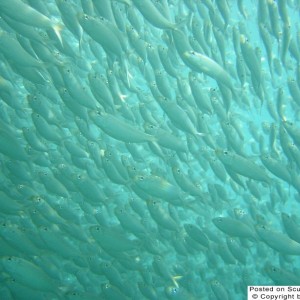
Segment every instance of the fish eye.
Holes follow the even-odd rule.
[[[223,154],[227,155],[229,153],[227,152],[229,151],[225,150],[224,149]]]
[[[178,169],[176,170],[179,175],[181,173],[180,169]]]
[[[89,19],[88,15],[84,14],[84,17],[87,21]]]
[[[190,54],[195,55],[195,51],[190,51]]]
[[[140,181],[144,180],[144,176],[139,176],[139,180],[142,180]]]

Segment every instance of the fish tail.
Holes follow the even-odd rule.
[[[62,31],[63,27],[61,24],[57,24],[53,26],[53,29],[56,35],[60,42],[62,47],[63,47],[63,43],[61,33],[61,29]]]
[[[155,136],[151,135],[149,135],[148,140],[150,142],[156,143],[157,142],[157,138]]]
[[[172,29],[176,31],[180,31],[182,27],[183,27],[187,24],[188,24],[190,19],[188,15],[187,17],[186,17],[178,22],[176,23]]]
[[[206,136],[206,134],[201,132],[195,132],[194,136],[197,138],[201,137]]]
[[[79,28],[81,28],[80,32],[79,43],[79,49],[80,55],[82,53],[82,49],[83,35],[83,31],[81,27]]]

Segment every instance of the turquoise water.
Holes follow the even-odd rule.
[[[0,218],[0,299],[246,299],[248,285],[300,285],[300,220],[299,216],[300,166],[300,138],[299,117],[300,95],[300,68],[299,1],[250,1],[128,0],[0,1]]]

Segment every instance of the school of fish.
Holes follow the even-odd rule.
[[[0,284],[0,300],[38,300],[63,299],[72,300],[213,299],[246,299],[248,285],[300,285],[300,53],[299,0],[66,0],[0,0]]]

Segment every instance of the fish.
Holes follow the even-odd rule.
[[[181,152],[185,152],[187,151],[187,147],[184,142],[184,141],[172,133],[157,126],[157,125],[148,122],[144,124],[145,131],[149,134],[155,136],[157,140],[156,143],[163,147],[176,151]]]
[[[213,219],[212,220],[213,224],[220,230],[232,237],[240,237],[252,239],[256,240],[256,235],[254,229],[247,224],[245,224],[242,222],[238,220],[228,217],[218,217]]]
[[[261,66],[260,62],[257,57],[254,50],[246,37],[242,34],[241,36],[240,34],[240,40],[241,52],[243,56],[245,62],[253,77],[258,84],[260,84],[261,80]]]
[[[299,280],[297,276],[297,275],[292,272],[276,267],[273,265],[269,263],[267,263],[265,267],[265,269],[268,275],[273,281],[275,284],[280,285],[284,285],[292,283],[293,284],[297,285],[299,284]]]
[[[139,0],[132,0],[133,4],[150,24],[158,28],[163,29],[169,29],[173,30],[177,28],[177,24],[173,23],[163,16],[161,13],[150,0],[143,1]]]
[[[134,179],[134,184],[148,195],[162,199],[176,205],[179,205],[181,201],[181,198],[180,200],[182,194],[180,189],[175,185],[170,182],[159,176],[154,175],[146,176],[141,175],[137,175]]]
[[[180,187],[184,192],[188,193],[193,196],[203,197],[203,193],[200,187],[195,184],[189,179],[188,175],[184,174],[180,168],[176,166],[175,166],[173,167],[172,168],[172,172],[175,180]]]
[[[77,15],[78,21],[83,29],[88,35],[98,43],[107,51],[121,57],[124,49],[122,43],[122,36],[117,28],[107,20],[107,21],[103,18],[97,18],[90,16],[86,14],[81,13]]]
[[[209,248],[209,240],[205,234],[199,228],[193,224],[185,224],[184,227],[188,235],[194,240],[202,245],[207,248]]]
[[[114,139],[129,143],[140,143],[149,141],[155,142],[156,140],[155,136],[147,134],[133,126],[129,122],[110,114],[98,111],[90,111],[89,115],[90,115],[95,124],[99,127],[108,135],[114,138]]]
[[[150,198],[147,202],[147,206],[151,216],[157,224],[163,228],[173,231],[177,231],[178,227],[176,223],[171,217],[168,212],[164,209],[160,201],[155,200]]]
[[[286,213],[282,212],[281,215],[281,216],[285,231],[286,231],[289,237],[299,243],[300,243],[300,232],[299,227],[296,221],[294,216],[291,216]]]
[[[161,96],[157,99],[157,100],[159,104],[172,122],[176,127],[181,130],[189,133],[197,137],[203,136],[204,134],[197,131],[196,127],[190,119],[186,112],[175,102],[172,101],[165,97]]]
[[[262,155],[261,158],[261,160],[265,167],[276,176],[289,183],[293,182],[292,181],[292,177],[291,174],[287,171],[285,166],[280,161],[276,160],[270,156],[268,155]]]
[[[17,66],[28,68],[43,68],[44,66],[43,61],[39,60],[31,55],[26,51],[23,48],[17,40],[7,33],[1,30],[0,35],[0,39],[1,43],[0,50],[1,52],[4,56],[12,65],[13,67],[16,63]],[[9,47],[10,51],[9,51],[7,47]]]
[[[143,237],[147,235],[147,232],[142,223],[137,217],[135,214],[131,213],[128,212],[128,209],[124,208],[115,208],[115,213],[122,227],[126,230],[132,233],[138,237]]]
[[[280,232],[270,229],[263,225],[256,225],[256,230],[259,236],[262,240],[264,242],[270,247],[280,253],[288,255],[300,255],[300,244],[295,241],[284,234]]]
[[[0,2],[1,14],[4,14],[17,21],[23,23],[27,25],[44,29],[52,29],[55,33],[61,44],[62,42],[62,38],[60,32],[63,27],[59,24],[54,24],[49,18],[30,6],[23,2],[19,0],[15,0],[8,2],[4,1],[4,0]]]
[[[1,153],[2,153],[13,159],[24,161],[28,160],[28,155],[26,151],[25,150],[25,146],[23,142],[21,144],[18,140],[18,135],[12,133],[10,128],[8,131],[0,126],[0,138],[1,136],[0,143],[0,149]]]
[[[227,236],[226,240],[229,251],[231,252],[235,259],[237,259],[240,263],[245,265],[247,262],[247,256],[242,247],[236,238],[228,237]]]
[[[186,61],[188,65],[193,71],[203,73],[211,77],[217,81],[218,82],[224,85],[234,92],[234,89],[229,74],[216,62],[210,58],[194,51],[188,51],[183,54]]]
[[[267,173],[260,167],[254,162],[239,155],[225,150],[223,152],[219,150],[216,150],[217,157],[220,159],[223,164],[234,172],[235,172],[241,175],[249,178],[267,183],[270,183],[270,179]]]
[[[128,251],[135,250],[138,242],[138,240],[133,240],[126,237],[120,232],[116,230],[109,228],[101,228],[101,227],[97,225],[92,225],[89,230],[95,240],[103,249],[109,253],[111,252],[109,251],[118,252],[123,252]]]
[[[210,284],[213,292],[217,300],[218,299],[229,299],[228,297],[228,293],[224,286],[217,280],[212,280]]]
[[[4,268],[17,282],[35,290],[40,291],[51,292],[59,296],[60,292],[55,285],[55,281],[48,276],[41,268],[37,266],[32,262],[23,258],[19,257],[14,257],[8,256],[10,257],[4,257],[0,260]],[[26,276],[23,275],[26,274]]]

